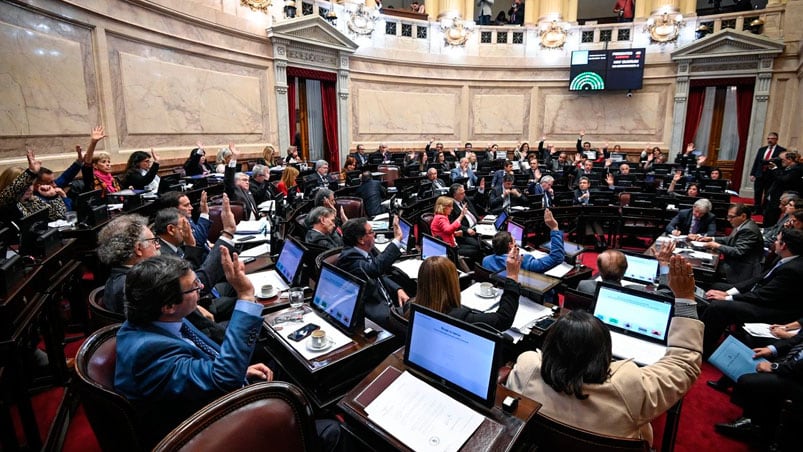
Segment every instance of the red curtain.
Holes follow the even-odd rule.
[[[705,87],[691,87],[689,93],[687,100],[687,108],[683,144],[679,152],[683,152],[687,144],[693,141],[699,125],[702,113],[705,94]]]
[[[298,146],[299,144],[295,142],[296,136],[296,122],[297,124],[295,98],[296,100],[296,78],[289,76],[287,78],[288,89],[287,93],[288,105],[288,117],[289,125],[290,145]]]
[[[752,103],[754,91],[753,85],[741,85],[737,87],[737,117],[739,136],[739,148],[731,177],[732,189],[738,192],[740,189],[741,177],[745,161],[746,149],[752,109]]]
[[[337,95],[335,81],[330,81],[322,80],[321,84],[322,104],[324,132],[327,145],[325,147],[325,159],[329,163],[330,167],[335,169],[335,173],[340,168],[339,157],[338,134]]]

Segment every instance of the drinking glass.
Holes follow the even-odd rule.
[[[303,288],[299,287],[294,287],[289,290],[288,296],[290,307],[294,309],[298,309],[302,307],[304,303],[304,293]]]

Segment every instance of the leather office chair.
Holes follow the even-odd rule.
[[[386,181],[388,187],[394,187],[396,179],[400,178],[400,170],[398,166],[384,165],[378,165],[378,171],[385,173],[384,181]]]
[[[649,443],[645,440],[629,438],[622,438],[594,433],[565,424],[537,413],[532,419],[532,435],[534,443],[538,450],[551,451],[570,450],[574,452],[604,452],[627,451],[640,451],[647,452],[651,450]]]
[[[218,239],[223,228],[221,216],[222,205],[209,205],[209,213],[211,224],[208,233],[208,240],[213,243]],[[233,215],[234,213],[235,221],[238,223],[244,219],[244,209],[242,205],[231,201],[230,205]]]
[[[114,377],[116,361],[116,336],[120,324],[105,326],[92,334],[81,346],[75,358],[75,372],[77,377],[74,381],[74,387],[85,410],[87,418],[94,432],[99,444],[103,450],[116,450],[135,451],[144,449],[139,441],[138,428],[134,411],[128,400],[114,391]]]
[[[434,218],[434,213],[423,213],[420,217],[418,227],[419,225],[419,231],[418,238],[420,243],[422,238],[422,234],[432,235],[431,228],[431,224]]]
[[[357,197],[344,196],[335,198],[336,209],[338,213],[342,205],[345,214],[349,219],[356,218],[367,217],[362,199]]]
[[[168,434],[153,450],[161,452],[208,450],[258,450],[285,451],[289,452],[318,450],[318,443],[312,409],[303,393],[294,385],[284,382],[265,382],[250,385],[221,397],[204,407]]]
[[[563,303],[562,308],[572,310],[581,309],[592,313],[595,305],[595,300],[593,296],[587,294],[571,288],[565,288]]]
[[[335,265],[343,249],[344,248],[336,248],[327,250],[320,253],[315,259],[315,266],[316,274],[320,274],[321,269],[324,262]]]
[[[90,330],[93,332],[104,326],[121,323],[125,321],[125,315],[107,309],[103,303],[103,295],[105,286],[101,286],[91,291],[88,296],[88,300],[90,315]]]

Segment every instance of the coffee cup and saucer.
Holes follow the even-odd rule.
[[[278,289],[271,284],[261,286],[259,292],[256,294],[258,298],[267,299],[276,297],[279,293]]]
[[[326,350],[330,348],[335,342],[328,337],[327,338],[326,332],[320,329],[315,331],[311,334],[309,339],[306,345],[308,350],[312,352],[318,352]]]
[[[484,282],[486,283],[481,283],[479,287],[475,291],[476,295],[482,298],[495,298],[497,295],[497,289],[490,283]]]
[[[385,235],[383,234],[378,234],[375,238],[375,243],[380,244],[384,244],[388,242],[389,241]]]

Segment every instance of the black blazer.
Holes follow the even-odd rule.
[[[750,175],[760,179],[765,173],[767,160],[764,160],[764,155],[767,150],[767,146],[761,146],[758,150],[754,159],[753,165],[751,169]],[[777,158],[781,153],[787,151],[783,146],[776,145],[773,151],[771,158]]]
[[[799,302],[799,284],[803,277],[803,258],[799,256],[773,270],[771,268],[769,276],[765,273],[758,277],[735,286],[741,293],[733,295],[733,299],[758,305],[762,307],[790,311],[790,319],[799,317],[803,312]]]
[[[374,279],[380,278],[392,301],[396,300],[396,293],[401,287],[387,276],[390,272],[393,264],[401,255],[401,251],[391,242],[382,253],[372,250],[370,259],[365,257],[354,247],[346,247],[341,253],[337,262],[338,267],[367,282],[364,298],[365,302],[365,316],[387,328],[389,324],[389,307]]]
[[[679,211],[666,227],[666,232],[670,234],[676,229],[680,230],[681,234],[684,235],[689,234],[692,220],[692,209],[684,209]],[[716,218],[714,214],[710,212],[700,219],[700,223],[698,229],[698,234],[704,234],[708,236],[714,236],[716,233]]]
[[[372,217],[385,211],[381,204],[386,194],[386,190],[380,181],[372,179],[367,181],[363,181],[359,187],[355,190],[355,194],[362,199],[367,215]]]
[[[331,249],[338,248],[343,246],[342,238],[336,230],[331,234],[324,234],[314,229],[309,229],[305,236],[305,243],[327,249]]]

